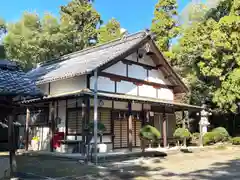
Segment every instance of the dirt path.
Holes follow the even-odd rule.
[[[18,170],[21,172],[38,174],[44,177],[48,177],[60,179],[82,179],[80,180],[89,179],[127,179],[144,180],[151,179],[174,180],[215,180],[225,180],[240,179],[240,148],[231,148],[225,149],[217,149],[209,150],[193,153],[181,153],[174,155],[170,155],[165,158],[140,158],[123,162],[107,163],[101,167],[89,166],[81,164],[79,162],[45,158],[35,157],[30,157],[18,156]]]

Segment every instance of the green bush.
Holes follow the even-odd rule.
[[[150,125],[144,125],[146,126],[142,127],[139,134],[140,138],[147,140],[151,140],[151,141],[155,142],[161,138],[161,133],[154,127]]]
[[[106,131],[106,128],[104,124],[100,122],[98,122],[97,125],[98,134],[101,134],[99,135],[103,134],[104,131]],[[94,122],[90,122],[88,126],[89,131],[92,133],[94,132]]]
[[[221,127],[218,127],[214,129],[211,131],[215,133],[215,139],[214,137],[215,141],[216,142],[223,142],[228,141],[229,137],[230,137],[229,134],[225,128]]]
[[[215,140],[216,132],[208,132],[204,134],[203,139],[203,145],[208,145],[216,143],[215,142]]]
[[[184,139],[185,138],[190,139],[191,138],[191,134],[188,129],[184,128],[177,128],[174,133],[173,135],[175,138]]]
[[[194,140],[198,140],[200,137],[200,133],[196,132],[192,134],[192,139]]]
[[[235,145],[240,145],[240,137],[235,137],[231,139],[232,144]]]

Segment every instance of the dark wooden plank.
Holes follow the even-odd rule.
[[[53,102],[52,101],[51,114],[51,119],[50,134],[50,149],[52,153],[53,151],[53,139],[55,128],[55,106],[54,108],[55,103]]]
[[[115,138],[114,133],[114,117],[113,119],[114,115],[113,117],[114,105],[114,101],[112,100],[111,114],[111,132],[112,136],[111,137],[113,150],[114,148],[114,136]]]
[[[129,144],[128,142],[129,150],[130,151],[132,151],[132,146],[133,134],[132,127],[133,125],[132,120],[133,122],[132,115],[132,103],[130,102],[128,102],[128,114],[129,116],[128,121],[129,127],[128,125],[129,134],[128,132],[129,140]]]
[[[65,121],[66,119],[65,123],[66,121],[65,126],[65,140],[67,135],[68,135],[68,110],[67,112],[68,106],[68,100],[67,99],[65,100],[66,106],[66,114]]]
[[[163,88],[172,89],[176,86],[171,85],[167,85],[158,83],[152,82],[147,81],[134,78],[132,78],[124,76],[117,75],[109,73],[104,72],[100,72],[99,75],[100,76],[107,77],[111,79],[115,79],[115,80],[117,79],[121,81],[121,80],[130,82],[135,83],[143,84],[155,87],[156,88]]]
[[[156,66],[153,66],[149,65],[134,61],[126,59],[122,59],[124,60],[121,60],[123,64],[131,65],[135,65],[143,67],[145,69],[150,70],[154,69],[157,70],[160,68]]]
[[[163,143],[164,147],[167,147],[167,124],[166,120],[167,122],[165,110],[163,113],[163,119],[162,123],[163,127]]]

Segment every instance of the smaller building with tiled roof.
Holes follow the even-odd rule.
[[[176,124],[175,111],[199,111],[201,108],[197,106],[175,102],[175,95],[183,93],[187,93],[188,89],[181,79],[169,64],[157,47],[150,33],[142,31],[102,45],[90,48],[63,56],[59,59],[42,64],[26,74],[35,81],[38,86],[47,95],[43,98],[32,99],[24,101],[21,103],[32,104],[38,108],[49,107],[49,113],[44,117],[48,117],[46,123],[55,121],[57,119],[55,128],[57,128],[65,134],[65,140],[76,139],[85,139],[84,130],[93,119],[93,97],[97,92],[99,109],[98,114],[98,120],[106,126],[106,130],[103,135],[100,141],[108,144],[108,150],[120,148],[140,147],[140,141],[138,134],[141,127],[146,124],[150,124],[158,128],[162,134],[164,146],[167,146],[167,140],[173,136],[173,132]],[[42,141],[46,141],[43,137]],[[39,148],[44,150],[44,147]]]

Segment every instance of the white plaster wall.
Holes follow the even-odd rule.
[[[109,135],[103,135],[102,138],[102,142],[104,143],[108,143],[112,142],[111,136]],[[100,137],[98,137],[97,142],[100,143]],[[93,144],[94,140],[94,136],[91,141]]]
[[[98,90],[102,91],[113,92],[115,91],[115,82],[109,79],[110,78],[103,77],[99,76],[101,77],[98,77]],[[94,89],[94,77],[91,77],[90,80],[90,89]]]
[[[146,110],[151,110],[151,105],[149,104],[143,104],[143,109]]]
[[[48,95],[49,87],[49,83],[45,84],[40,84],[36,86],[45,94]]]
[[[147,80],[151,82],[154,82],[162,84],[166,84],[170,85],[171,84],[168,80],[164,78],[164,76],[160,70],[156,70],[152,69],[154,70],[149,71],[149,77],[146,79],[144,80]]]
[[[141,85],[143,86],[139,86],[139,96],[149,97],[156,98],[157,92],[155,88],[151,86],[145,85]]]
[[[123,64],[121,61],[104,70],[104,72],[105,72],[118,75],[125,76],[126,76],[126,64]]]
[[[138,65],[133,65],[135,64],[128,66],[128,71],[129,69],[128,73],[128,77],[131,77],[132,78],[144,80],[147,79],[147,70],[142,67]]]
[[[133,103],[132,106],[132,110],[135,111],[141,111],[142,109],[142,104],[137,103]]]
[[[132,54],[125,58],[125,59],[137,62],[137,53],[136,52]]]
[[[158,98],[160,99],[169,100],[173,101],[174,99],[174,94],[172,90],[171,89],[161,88],[159,89],[158,90]]]
[[[139,61],[141,63],[152,66],[156,66],[156,65],[150,57],[146,55],[144,55],[143,58],[140,58]]]
[[[119,82],[117,82],[117,93],[121,93],[133,95],[137,95],[137,86],[131,82],[123,81]]]
[[[126,102],[114,101],[114,109],[120,109],[127,110],[128,108],[128,103]]]
[[[81,75],[83,76],[79,76],[72,78],[61,80],[55,81],[50,83],[50,95],[56,95],[64,93],[76,91],[86,88],[86,75]]]

